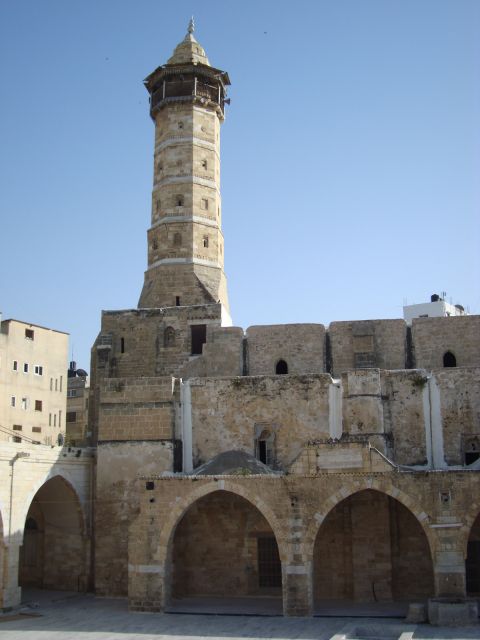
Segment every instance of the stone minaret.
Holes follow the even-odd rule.
[[[151,224],[148,234],[148,266],[138,308],[168,307],[220,303],[228,316],[229,310],[224,264],[224,247],[221,226],[220,167],[220,126],[224,119],[226,85],[230,84],[228,74],[211,66],[204,50],[193,35],[194,27],[192,18],[185,37],[166,64],[159,67],[143,81],[150,95],[150,114],[155,123],[154,177]]]

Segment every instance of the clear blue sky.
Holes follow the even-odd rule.
[[[226,266],[234,325],[242,325],[402,317],[402,304],[427,301],[431,293],[445,291],[448,297],[480,313],[480,221],[480,2],[476,0],[413,0],[237,1],[4,0],[0,3],[1,127],[0,136],[1,189],[0,307],[4,315],[69,331],[77,365],[89,369],[89,349],[100,327],[100,310],[136,307],[146,264],[146,230],[149,225],[154,132],[142,79],[167,59],[185,33],[189,16],[195,14],[197,40],[204,46],[212,64],[230,73],[232,102],[222,131],[222,187]]]

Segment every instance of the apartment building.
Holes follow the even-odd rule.
[[[0,441],[36,443],[49,445],[62,444],[64,440],[66,419],[67,366],[68,352],[68,333],[13,319],[1,320],[0,340]]]

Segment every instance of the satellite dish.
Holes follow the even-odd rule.
[[[77,373],[76,371],[78,377],[86,378],[88,375],[86,371],[82,369],[77,369]]]

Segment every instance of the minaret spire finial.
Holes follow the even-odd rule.
[[[195,29],[194,17],[192,16],[189,22],[188,28],[188,32],[189,34],[193,34]]]

